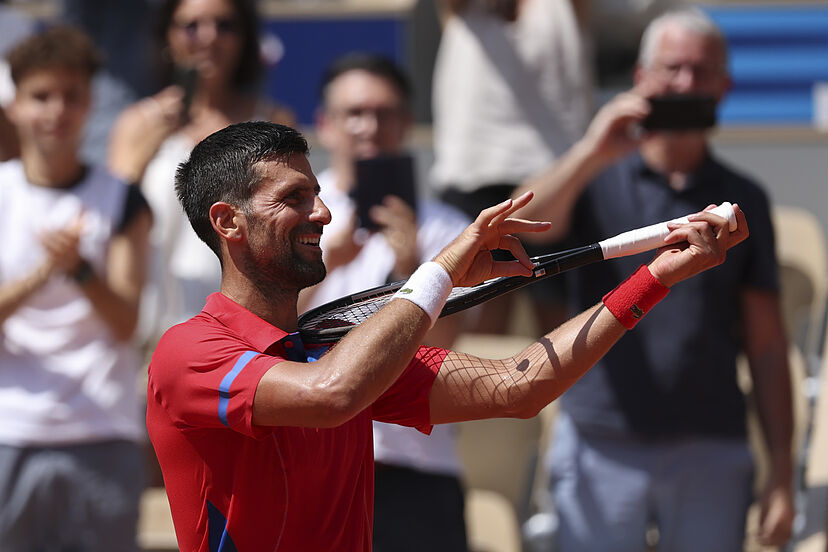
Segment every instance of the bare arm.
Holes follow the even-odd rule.
[[[96,312],[110,328],[117,339],[126,340],[131,339],[137,324],[141,292],[145,283],[148,248],[148,238],[153,218],[148,210],[143,210],[135,216],[123,233],[114,236],[110,243],[106,280],[94,276],[87,285],[81,286]]]
[[[108,167],[112,173],[128,182],[140,182],[147,167],[166,138],[182,125],[183,90],[177,86],[171,86],[152,96],[141,100],[124,110],[114,124],[109,138]]]
[[[577,381],[623,334],[625,329],[603,305],[599,304],[564,324],[518,354],[503,360],[487,360],[452,352],[445,359],[430,393],[431,421],[436,424],[492,417],[532,417]],[[690,218],[697,221],[674,230],[668,239],[677,245],[662,248],[649,266],[650,273],[668,287],[724,261],[726,250],[747,238],[747,227],[743,212],[737,208],[738,229],[732,233],[728,232],[725,220],[707,213]]]
[[[564,238],[570,228],[572,211],[577,200],[588,183],[611,164],[637,147],[639,140],[629,135],[629,129],[631,124],[644,118],[649,111],[649,105],[639,93],[629,92],[620,95],[604,106],[593,119],[584,137],[575,144],[548,169],[524,182],[515,192],[516,196],[532,190],[536,199],[520,212],[520,216],[532,219],[550,220],[552,227],[548,233],[525,236],[527,241],[556,241]]]
[[[406,300],[397,299],[392,301],[368,320],[353,330],[330,351],[317,361],[310,364],[283,362],[270,369],[258,384],[253,406],[253,422],[258,425],[288,425],[312,427],[333,427],[342,424],[370,405],[396,381],[415,354],[430,325],[429,317],[420,307]],[[531,264],[517,239],[508,234],[519,231],[542,231],[548,228],[547,224],[508,219],[509,215],[531,199],[531,193],[514,202],[507,202],[483,211],[477,220],[434,259],[446,269],[454,285],[471,285],[497,275],[529,275]],[[489,251],[498,247],[509,248],[520,261],[494,262]]]
[[[746,289],[742,294],[742,315],[745,325],[745,346],[751,372],[759,418],[770,459],[770,474],[765,488],[761,496],[760,531],[759,538],[763,545],[777,546],[784,544],[791,535],[794,512],[792,498],[792,434],[793,430],[791,385],[788,361],[788,343],[785,335],[778,295],[774,293]]]

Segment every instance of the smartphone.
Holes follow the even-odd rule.
[[[649,98],[651,112],[642,122],[642,128],[652,131],[663,130],[701,130],[713,127],[716,123],[716,99],[710,96],[690,95],[669,95]]]
[[[172,84],[176,85],[182,88],[184,92],[184,96],[182,102],[182,120],[186,123],[189,119],[189,114],[192,101],[198,85],[198,72],[196,68],[192,66],[180,66],[176,65],[173,69]]]
[[[416,194],[414,161],[411,155],[384,155],[373,158],[356,161],[356,185],[351,194],[356,204],[357,209],[358,227],[373,230],[380,229],[371,219],[368,213],[372,207],[382,203],[385,197],[389,195],[397,196],[405,202],[416,212]]]

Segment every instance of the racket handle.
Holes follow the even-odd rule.
[[[629,231],[599,242],[604,258],[609,259],[637,254],[655,249],[664,245],[664,240],[671,232],[667,225],[672,222],[679,223],[688,223],[688,218],[686,216]],[[724,202],[710,211],[727,220],[731,232],[736,230],[737,224],[732,204],[728,202]]]

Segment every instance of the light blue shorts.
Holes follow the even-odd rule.
[[[732,552],[743,550],[746,513],[752,501],[754,471],[751,453],[745,440],[719,439],[691,439],[656,444],[633,442],[628,439],[588,436],[578,432],[568,415],[561,414],[558,418],[554,442],[547,459],[551,476],[551,491],[560,522],[557,552],[642,552],[648,549],[646,533],[657,528],[658,540],[656,550],[666,552]]]

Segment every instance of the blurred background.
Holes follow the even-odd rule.
[[[682,5],[698,5],[722,27],[728,40],[734,87],[719,111],[719,125],[712,138],[719,156],[763,183],[773,203],[805,212],[817,227],[814,239],[804,232],[783,235],[779,242],[822,240],[828,224],[828,0],[772,1],[572,0],[588,22],[598,106],[629,86],[642,29],[661,11]],[[407,69],[413,80],[416,127],[409,144],[416,158],[421,194],[431,194],[427,176],[433,162],[431,94],[435,59],[441,35],[441,15],[435,0],[257,0],[262,20],[262,56],[267,70],[259,92],[294,111],[297,123],[312,143],[311,162],[316,172],[328,166],[328,157],[315,139],[314,122],[323,70],[336,58],[350,51],[368,51],[386,54]],[[0,48],[13,44],[41,22],[59,19],[74,22],[90,33],[106,55],[106,69],[96,78],[95,111],[86,131],[85,156],[104,162],[107,135],[115,116],[126,106],[153,92],[149,40],[150,15],[158,2],[149,0],[12,0],[0,3]],[[516,551],[529,533],[549,531],[541,518],[536,526],[520,528],[536,508],[533,486],[544,478],[533,471],[548,434],[550,415],[531,421],[499,421],[467,426],[461,434],[461,454],[466,464],[470,493],[469,517],[481,515],[469,533],[476,550]],[[824,364],[825,309],[828,281],[824,245],[821,241],[803,264],[815,266],[813,279],[791,273],[786,297],[801,294],[807,311],[787,313],[797,323],[789,328],[802,365],[801,423],[820,395],[821,369]],[[826,550],[824,533],[828,487],[828,423],[814,425],[812,449],[802,454],[822,455],[811,462],[808,527],[798,527],[799,551]],[[146,494],[139,542],[145,550],[175,550],[163,488],[154,488]],[[531,331],[516,323],[503,341],[475,342],[469,337],[457,346],[480,352],[487,346],[498,356],[520,348]],[[497,499],[506,504],[512,517],[504,522]],[[0,86],[0,101],[7,101],[12,92]],[[799,261],[782,253],[780,260],[794,265]]]

